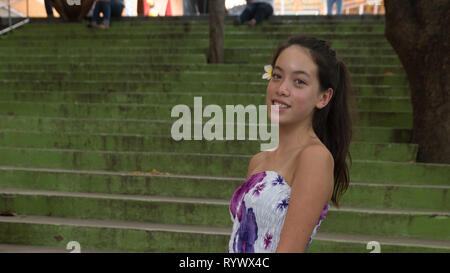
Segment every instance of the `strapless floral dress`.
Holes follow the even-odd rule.
[[[228,253],[273,253],[276,251],[279,241],[289,203],[291,189],[283,177],[274,171],[264,171],[250,176],[248,180],[235,191],[231,199],[230,206],[230,212],[233,223],[233,227],[228,249]],[[307,247],[308,248],[322,221],[326,216],[329,206],[330,205],[326,204],[312,233],[309,241]]]

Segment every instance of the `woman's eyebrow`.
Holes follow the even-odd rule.
[[[300,70],[298,71],[294,71],[293,74],[302,74],[309,78],[310,78],[310,76],[306,71]]]
[[[291,72],[294,74],[303,74],[307,76],[307,77],[311,77],[310,76],[306,71],[300,70],[295,71]],[[283,69],[281,67],[277,66],[276,65],[274,69],[279,69],[282,73],[283,71]]]

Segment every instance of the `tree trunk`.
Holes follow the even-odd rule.
[[[412,143],[419,144],[417,162],[440,163],[450,164],[450,106],[449,101],[450,87],[450,27],[450,0],[410,0],[406,1],[390,0],[385,0],[386,20],[385,35],[397,53],[405,69],[410,85],[413,116]]]
[[[210,0],[210,13],[209,17],[210,31],[210,38],[209,57],[209,63],[224,63],[224,42],[225,34],[224,30],[225,10],[225,4],[224,0]]]

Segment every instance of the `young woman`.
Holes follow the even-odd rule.
[[[257,153],[249,163],[246,182],[237,189],[232,197],[230,207],[231,218],[234,223],[228,252],[303,252],[307,250],[314,234],[327,213],[329,200],[337,207],[339,200],[349,185],[349,171],[345,160],[348,153],[350,158],[349,147],[352,134],[352,123],[350,113],[351,86],[348,70],[342,61],[338,60],[335,53],[324,41],[309,37],[295,36],[277,48],[273,57],[268,77],[269,81],[266,100],[270,119],[277,118],[271,111],[271,106],[279,106],[279,143],[276,149]]]

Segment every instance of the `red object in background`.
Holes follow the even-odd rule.
[[[172,16],[171,3],[171,2],[172,1],[168,0],[165,13],[166,16]]]

